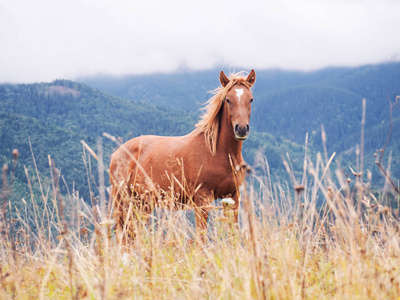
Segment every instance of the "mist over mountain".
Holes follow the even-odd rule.
[[[146,75],[131,75],[121,76],[101,75],[79,78],[76,80],[82,82],[106,92],[136,102],[143,102],[186,110],[197,110],[210,96],[209,92],[219,86],[219,73],[222,69],[227,74],[236,72],[220,68],[204,71],[187,71],[168,74],[161,73]],[[255,95],[261,95],[270,92],[288,88],[294,86],[311,83],[323,80],[337,74],[341,74],[349,68],[330,68],[312,72],[302,72],[298,71],[294,72],[278,70],[256,70],[257,76],[257,83],[254,88]]]

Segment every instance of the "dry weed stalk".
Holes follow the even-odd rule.
[[[51,165],[50,165],[52,173],[53,182],[55,190],[55,200],[58,206],[58,214],[61,220],[60,225],[60,230],[61,228],[60,234],[58,238],[60,244],[65,243],[66,248],[67,252],[68,262],[68,267],[69,281],[71,297],[73,299],[78,299],[78,295],[73,293],[74,289],[74,281],[73,277],[74,269],[74,256],[72,251],[72,247],[69,240],[69,230],[68,223],[65,216],[64,210],[65,204],[59,188],[60,172],[56,167],[54,160],[51,160]]]

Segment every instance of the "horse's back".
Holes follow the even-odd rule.
[[[185,140],[185,136],[177,137],[167,137],[161,136],[147,135],[143,136],[137,137],[128,141],[117,149],[111,156],[110,171],[110,179],[113,184],[128,180],[131,175],[137,168],[139,163],[142,170],[146,172],[151,173],[150,169],[161,163],[164,167],[171,158],[179,156],[179,152],[182,147]]]

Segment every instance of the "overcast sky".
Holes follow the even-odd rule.
[[[222,65],[228,68],[245,69],[277,68],[301,70],[309,70],[332,66],[351,66],[400,60],[400,1],[394,0],[286,0],[237,1],[203,0],[97,0],[93,1],[77,0],[0,0],[0,82],[26,82],[49,81],[60,78],[72,79],[81,76],[100,73],[117,75],[175,71],[185,69],[193,70],[206,69]]]

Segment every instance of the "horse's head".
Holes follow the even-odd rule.
[[[233,129],[234,135],[237,140],[244,140],[248,137],[250,126],[249,128],[249,123],[251,111],[251,104],[253,101],[253,97],[252,93],[250,89],[253,85],[255,83],[256,75],[254,70],[252,70],[245,80],[241,82],[239,81],[231,87],[227,93],[224,101],[225,101],[226,110],[232,127]],[[225,87],[230,83],[230,79],[227,78],[223,71],[221,71],[220,76],[220,81],[223,87]]]

